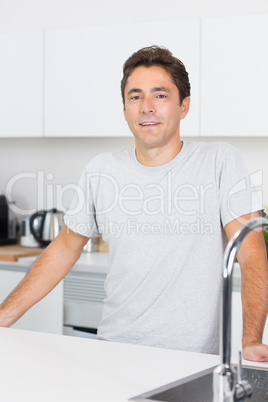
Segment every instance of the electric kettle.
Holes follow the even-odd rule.
[[[52,209],[47,211],[45,210],[37,212],[30,217],[30,230],[33,236],[36,240],[41,246],[47,246],[59,233],[63,225],[63,213],[56,209]]]

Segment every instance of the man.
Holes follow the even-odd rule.
[[[243,222],[260,214],[262,209],[256,194],[250,187],[248,174],[235,149],[227,144],[219,143],[214,144],[182,142],[180,136],[180,121],[186,117],[190,103],[190,85],[184,65],[167,50],[155,46],[140,50],[131,56],[124,65],[124,74],[121,85],[125,118],[135,138],[135,146],[117,153],[108,153],[97,156],[86,166],[79,183],[84,192],[84,199],[74,201],[65,217],[65,225],[59,235],[47,248],[37,260],[23,281],[0,307],[0,326],[10,326],[29,308],[48,293],[71,269],[89,238],[101,235],[108,241],[110,249],[110,265],[105,287],[107,295],[102,319],[97,333],[100,339],[211,353],[217,353],[219,349],[219,307],[223,253],[227,238],[231,237]],[[238,254],[242,278],[243,326],[243,354],[246,359],[268,362],[268,346],[262,344],[262,335],[267,313],[268,300],[267,295],[268,275],[266,254],[262,233],[254,232],[244,242]]]

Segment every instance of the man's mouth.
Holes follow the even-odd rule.
[[[145,126],[154,126],[159,124],[161,123],[155,122],[143,122],[145,123],[140,123],[140,125],[144,127]]]

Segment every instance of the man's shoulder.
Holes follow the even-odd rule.
[[[237,149],[234,146],[226,142],[220,141],[211,142],[199,141],[201,142],[195,141],[188,142],[193,148],[198,149],[202,151],[215,152],[219,151],[220,152],[224,152],[233,150]]]
[[[229,155],[237,154],[237,152],[236,148],[232,145],[228,143],[219,141],[215,142],[199,142],[195,141],[197,142],[189,142],[189,147],[192,151],[205,157],[205,156],[209,156],[217,158],[224,158]]]
[[[131,156],[133,152],[134,146],[127,148],[114,152],[109,152],[101,153],[95,156],[88,162],[86,166],[86,170],[90,170],[90,171],[94,170],[99,172],[107,169],[111,169],[114,166],[118,167],[120,166],[124,166],[131,158]]]

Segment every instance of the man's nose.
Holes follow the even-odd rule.
[[[153,113],[155,110],[154,104],[152,99],[148,97],[144,97],[142,104],[142,108],[141,109],[142,113]]]

